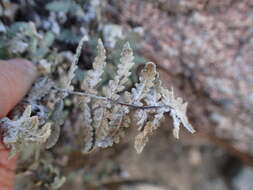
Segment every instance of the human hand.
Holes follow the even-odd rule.
[[[36,77],[36,69],[34,65],[30,62],[26,60],[22,59],[11,59],[13,60],[4,61],[0,60],[0,118],[6,116],[9,112],[25,95],[31,86]],[[13,189],[14,179],[15,179],[16,157],[8,159],[9,151],[2,143],[2,136],[0,142],[0,190],[9,190]]]

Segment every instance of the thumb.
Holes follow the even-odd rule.
[[[11,109],[23,98],[31,86],[34,79],[35,79],[36,75],[36,69],[34,65],[30,62],[26,60],[22,59],[11,59],[13,60],[5,61],[0,61],[0,118],[6,116]]]
[[[11,109],[23,98],[31,86],[36,77],[36,69],[34,65],[30,62],[26,60],[20,59],[13,59],[8,61],[0,61],[0,118],[6,116]],[[12,190],[15,177],[16,157],[12,158],[13,159],[8,159],[8,154],[9,152],[0,141],[0,190]]]

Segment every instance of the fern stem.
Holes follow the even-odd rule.
[[[56,87],[53,87],[55,90],[66,93],[74,95],[83,96],[89,96],[89,97],[103,100],[108,101],[108,98],[102,96],[98,96],[93,94],[82,92],[80,92],[69,90]]]
[[[83,92],[80,92],[69,90],[56,87],[52,87],[56,90],[60,92],[62,92],[74,95],[83,96],[88,96],[92,98],[103,100],[108,101],[106,102],[111,102],[111,103],[120,105],[129,107],[133,109],[153,109],[168,108],[172,109],[172,107],[167,105],[149,106],[140,106],[132,104],[122,102],[114,100],[110,98],[105,97]]]

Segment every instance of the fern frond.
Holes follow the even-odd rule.
[[[181,97],[177,98],[174,95],[174,94],[173,90],[169,91],[169,90],[162,87],[161,88],[162,102],[166,105],[170,107],[170,115],[172,116],[173,120],[174,127],[173,134],[176,138],[179,138],[179,127],[181,123],[189,132],[194,133],[195,131],[189,122],[186,114],[187,108],[187,103],[184,103]]]
[[[118,141],[118,137],[117,133],[123,125],[124,116],[125,117],[129,111],[128,107],[120,105],[111,105],[107,103],[106,108],[103,113],[104,113],[104,117],[103,122],[104,126],[100,127],[97,131],[97,145],[104,147],[111,146],[114,142]],[[126,43],[123,48],[121,55],[120,62],[117,67],[117,71],[116,75],[114,79],[110,80],[108,86],[104,87],[103,91],[106,97],[112,101],[120,99],[120,94],[125,88],[125,86],[129,80],[129,76],[131,75],[131,70],[134,65],[134,59],[133,52],[131,48],[129,43]]]
[[[144,101],[143,100],[148,97],[148,93],[153,89],[155,84],[154,82],[158,74],[157,74],[155,65],[153,63],[149,62],[150,63],[147,63],[145,67],[141,72],[139,79],[139,81],[132,90],[132,94],[131,103],[135,105],[142,106],[144,105]],[[139,128],[140,129],[142,128],[144,124],[147,120],[149,110],[143,110],[141,109],[136,111],[135,118],[137,125]],[[153,106],[155,105],[153,104],[148,104]]]
[[[142,152],[151,135],[160,125],[165,113],[169,113],[173,120],[173,134],[177,139],[179,135],[180,124],[193,134],[195,131],[189,122],[186,115],[187,103],[184,103],[182,99],[174,96],[174,92],[164,88],[157,72],[155,63],[148,62],[140,74],[139,81],[132,90],[126,93],[126,86],[129,80],[131,74],[131,70],[134,65],[134,58],[132,49],[128,43],[125,44],[121,55],[120,62],[117,67],[117,72],[115,77],[103,88],[102,92],[99,91],[99,84],[102,80],[103,75],[106,65],[106,56],[105,49],[101,40],[98,41],[98,54],[94,61],[92,70],[88,71],[81,85],[82,92],[73,91],[71,83],[74,77],[83,42],[86,38],[83,38],[77,47],[75,58],[70,67],[67,79],[61,89],[55,86],[52,88],[60,93],[62,98],[58,98],[55,105],[55,110],[51,114],[52,128],[49,123],[39,127],[39,120],[38,116],[31,116],[31,106],[28,106],[20,119],[13,121],[6,118],[0,120],[0,124],[6,129],[6,134],[4,138],[4,142],[11,147],[13,153],[21,149],[28,143],[44,143],[48,138],[47,145],[50,147],[55,144],[59,135],[59,127],[62,123],[62,117],[58,116],[62,114],[63,106],[63,98],[70,94],[79,96],[79,105],[78,110],[82,112],[81,120],[84,124],[80,129],[79,137],[85,140],[82,152],[89,152],[95,148],[112,146],[114,143],[118,143],[124,134],[124,128],[130,126],[130,122],[138,127],[139,134],[135,137],[135,148],[138,153]],[[52,85],[43,80],[37,84],[37,88],[41,85],[47,87],[46,89],[50,90]],[[31,100],[36,102],[36,98]],[[50,136],[51,132],[55,133]]]
[[[133,52],[131,48],[129,43],[126,43],[123,48],[121,55],[120,63],[118,64],[117,68],[117,72],[115,77],[113,78],[115,79],[110,80],[108,86],[103,89],[105,96],[114,100],[118,99],[120,97],[118,94],[118,93],[123,91],[125,88],[126,83],[129,81],[129,77],[131,74],[130,70],[131,70],[134,65],[133,59],[134,60]]]
[[[47,123],[41,127],[39,127],[39,120],[37,116],[31,116],[31,113],[32,107],[28,105],[23,114],[18,120],[14,120],[14,121],[7,118],[3,118],[0,122],[3,125],[1,125],[5,131],[5,135],[4,136],[3,141],[6,145],[11,147],[11,151],[10,156],[14,155],[18,152],[23,151],[27,148],[29,148],[29,145],[34,144],[38,144],[45,143],[51,133],[51,124]]]
[[[94,94],[97,94],[97,92],[96,88],[99,83],[102,79],[102,76],[104,72],[106,63],[105,61],[106,59],[106,52],[102,42],[100,38],[98,41],[97,51],[97,55],[93,63],[93,69],[87,72],[87,75],[82,82],[82,84],[81,88],[86,92]]]
[[[88,104],[83,104],[83,111],[82,118],[84,126],[84,131],[82,132],[87,133],[83,136],[85,136],[84,143],[82,151],[84,153],[90,152],[94,146],[94,137],[95,133],[94,129],[92,125],[92,121],[91,110]]]
[[[73,86],[71,86],[71,83],[75,76],[75,72],[77,68],[78,61],[81,54],[81,52],[84,42],[87,41],[87,36],[83,36],[79,43],[75,54],[69,70],[66,78],[62,87],[66,89],[68,89],[73,90]]]
[[[63,100],[58,100],[60,101],[57,101],[53,111],[51,115],[51,119],[52,123],[51,128],[51,134],[47,140],[46,143],[46,148],[48,149],[54,146],[57,142],[59,138],[61,129],[60,130],[60,126],[64,123],[64,116],[63,112],[64,104]]]
[[[135,148],[139,154],[142,151],[153,131],[159,127],[165,113],[170,113],[173,120],[173,125],[174,127],[173,134],[177,139],[179,135],[179,129],[181,124],[193,134],[194,130],[190,124],[186,115],[186,110],[187,104],[183,102],[181,98],[175,98],[173,91],[164,88],[157,72],[155,63],[148,62],[140,74],[139,81],[130,92],[121,93],[123,92],[131,74],[131,69],[134,64],[133,52],[128,43],[125,45],[121,54],[120,64],[118,64],[116,76],[103,88],[103,94],[106,96],[100,96],[97,90],[97,85],[102,79],[102,75],[106,64],[105,59],[105,51],[100,40],[98,46],[98,47],[98,55],[95,60],[93,66],[93,70],[89,71],[83,82],[82,89],[86,92],[79,92],[67,91],[70,93],[81,96],[83,100],[83,104],[82,108],[84,113],[83,121],[86,128],[89,131],[87,135],[88,139],[85,146],[84,151],[89,151],[97,147],[108,147],[119,141],[120,137],[124,134],[124,127],[129,125],[130,113],[135,112],[133,115],[134,119],[139,131],[140,131],[135,140]]]
[[[158,128],[163,117],[165,112],[169,112],[173,119],[173,127],[174,125],[173,135],[177,138],[179,138],[179,132],[180,124],[182,124],[186,129],[192,133],[196,132],[195,131],[190,124],[186,115],[186,110],[187,104],[183,102],[181,98],[175,98],[173,91],[170,91],[162,87],[160,79],[155,67],[154,63],[148,63],[142,72],[140,79],[140,83],[136,84],[136,88],[132,89],[132,103],[140,105],[150,106],[154,106],[161,107],[158,109],[141,110],[136,111],[135,118],[137,126],[139,126],[139,130],[142,132],[136,137],[135,146],[137,152],[141,152],[145,145],[148,139],[148,136],[150,136],[154,130]],[[152,117],[149,116],[152,115]]]
[[[101,126],[104,122],[102,122],[103,120],[102,114],[100,112],[104,113],[104,109],[100,106],[104,103],[100,100],[97,100],[91,101],[91,98],[87,96],[88,97],[82,97],[81,100],[81,108],[83,111],[84,130],[87,134],[86,137],[86,141],[83,150],[83,152],[89,152],[94,146],[94,141],[96,130],[96,128],[100,128],[97,126]],[[105,60],[106,60],[106,56],[105,49],[101,40],[99,38],[98,43],[97,50],[98,52],[96,57],[93,63],[93,69],[89,71],[88,71],[86,76],[82,82],[81,87],[86,93],[89,93],[95,95],[98,93],[97,90],[98,85],[101,80],[102,80],[102,76],[104,72],[106,63]],[[91,116],[93,115],[94,117]]]

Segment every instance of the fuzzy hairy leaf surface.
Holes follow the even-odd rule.
[[[66,74],[58,85],[48,78],[44,77],[37,81],[26,99],[29,105],[23,114],[19,119],[13,121],[7,118],[1,119],[0,124],[5,130],[4,143],[11,147],[12,154],[18,152],[31,143],[38,144],[46,143],[46,148],[50,148],[55,145],[60,135],[60,127],[64,121],[64,100],[69,95],[74,95],[78,96],[74,109],[81,114],[76,118],[83,124],[79,128],[77,139],[83,139],[82,152],[87,153],[99,147],[105,148],[119,142],[125,135],[126,128],[130,126],[136,127],[139,132],[135,139],[135,148],[138,153],[141,153],[153,132],[158,129],[164,117],[164,113],[169,113],[173,120],[173,134],[177,139],[179,135],[180,124],[193,134],[195,131],[189,122],[186,115],[187,105],[182,99],[174,96],[173,90],[169,90],[163,87],[154,63],[150,62],[146,63],[144,68],[139,75],[139,82],[135,84],[133,88],[128,91],[126,90],[134,63],[133,52],[128,42],[124,45],[117,68],[116,75],[101,88],[100,84],[103,79],[103,74],[106,69],[106,54],[105,49],[101,40],[98,41],[97,50],[97,55],[93,63],[93,68],[84,74],[84,78],[80,83],[80,87],[81,91],[74,91],[73,80],[76,74],[78,60],[80,56],[82,47],[86,37],[83,37],[78,46],[72,62],[68,71],[61,71]],[[47,106],[40,103],[43,98],[50,102]],[[32,110],[35,116],[31,116]]]
[[[77,69],[77,65],[79,58],[81,54],[81,52],[83,45],[84,42],[87,41],[87,36],[83,36],[83,37],[80,41],[76,50],[76,52],[74,58],[72,62],[68,73],[67,76],[63,82],[62,87],[66,89],[71,89],[72,91],[73,87],[71,84],[71,83],[75,76],[75,73]]]
[[[28,106],[25,110],[22,116],[17,120],[13,121],[7,118],[4,118],[0,120],[1,125],[5,131],[5,135],[4,136],[3,141],[6,145],[11,147],[11,151],[10,156],[12,156],[16,154],[16,152],[24,151],[26,147],[27,148],[29,149],[29,145],[32,144],[36,144],[45,143],[48,137],[50,136],[51,132],[51,125],[50,123],[46,123],[46,124],[39,128],[39,121],[37,116],[31,116],[31,112],[32,108],[31,106]]]
[[[87,72],[87,74],[82,83],[82,89],[84,92],[80,92],[81,108],[83,111],[83,116],[84,128],[86,132],[83,152],[88,152],[97,147],[107,147],[119,142],[120,138],[124,137],[124,128],[129,126],[131,113],[134,113],[132,120],[138,128],[140,132],[135,139],[135,147],[138,153],[142,152],[142,151],[153,131],[159,127],[165,113],[168,112],[173,119],[174,128],[173,133],[176,138],[178,138],[180,123],[188,130],[193,133],[194,131],[187,118],[186,113],[186,108],[187,104],[183,102],[181,98],[175,98],[173,92],[162,87],[162,83],[159,78],[159,74],[156,70],[156,65],[150,62],[146,64],[139,77],[139,81],[130,92],[126,91],[125,89],[131,74],[131,70],[134,65],[134,58],[132,50],[127,42],[124,46],[121,55],[120,62],[117,66],[116,76],[108,82],[108,84],[103,87],[102,92],[99,91],[98,85],[102,78],[106,65],[105,59],[106,59],[105,51],[101,40],[98,41],[98,54],[93,64],[93,69]]]
[[[99,83],[102,79],[102,76],[104,72],[106,63],[105,61],[106,59],[106,54],[105,49],[101,40],[98,41],[97,51],[97,55],[93,63],[93,69],[87,72],[87,76],[84,79],[82,83],[82,90],[83,90],[90,93],[97,94],[97,90],[96,88]]]
[[[140,83],[136,85],[136,88],[132,90],[135,97],[139,97],[139,102],[143,101],[145,106],[157,106],[157,109],[150,109],[138,110],[134,116],[140,131],[135,140],[135,148],[138,153],[142,152],[144,147],[148,141],[149,136],[151,136],[154,130],[158,128],[166,112],[170,113],[173,120],[173,128],[174,126],[173,134],[175,138],[179,138],[179,134],[180,124],[182,124],[189,132],[194,133],[195,131],[192,127],[187,118],[186,113],[187,103],[183,103],[183,100],[174,96],[173,90],[169,91],[169,90],[162,87],[162,83],[159,78],[159,74],[157,73],[155,64],[151,63],[147,63],[140,77]]]
[[[114,99],[114,100],[119,98],[119,97],[118,93],[123,91],[125,88],[125,86],[129,79],[130,74],[131,76],[131,71],[130,71],[134,65],[133,59],[134,60],[133,52],[131,48],[129,43],[126,43],[123,48],[121,55],[120,63],[118,64],[116,76],[115,75],[114,79],[110,80],[108,86],[104,87],[104,93],[106,97]]]
[[[85,137],[86,141],[83,150],[83,152],[89,152],[92,148],[93,150],[94,144],[95,132],[96,130],[94,126],[99,126],[103,124],[102,117],[104,109],[99,106],[104,104],[100,101],[102,100],[91,100],[91,98],[87,96],[88,97],[80,97],[80,102],[81,108],[83,111],[83,120],[84,124],[83,125],[84,129],[82,130],[86,133]],[[87,72],[87,74],[83,81],[82,80],[81,89],[83,90],[87,93],[91,93],[91,94],[95,95],[98,93],[97,88],[102,79],[102,76],[104,72],[104,68],[106,64],[105,60],[106,58],[105,49],[101,40],[98,41],[97,51],[97,55],[93,63],[93,69]],[[93,118],[91,117],[94,116]]]

